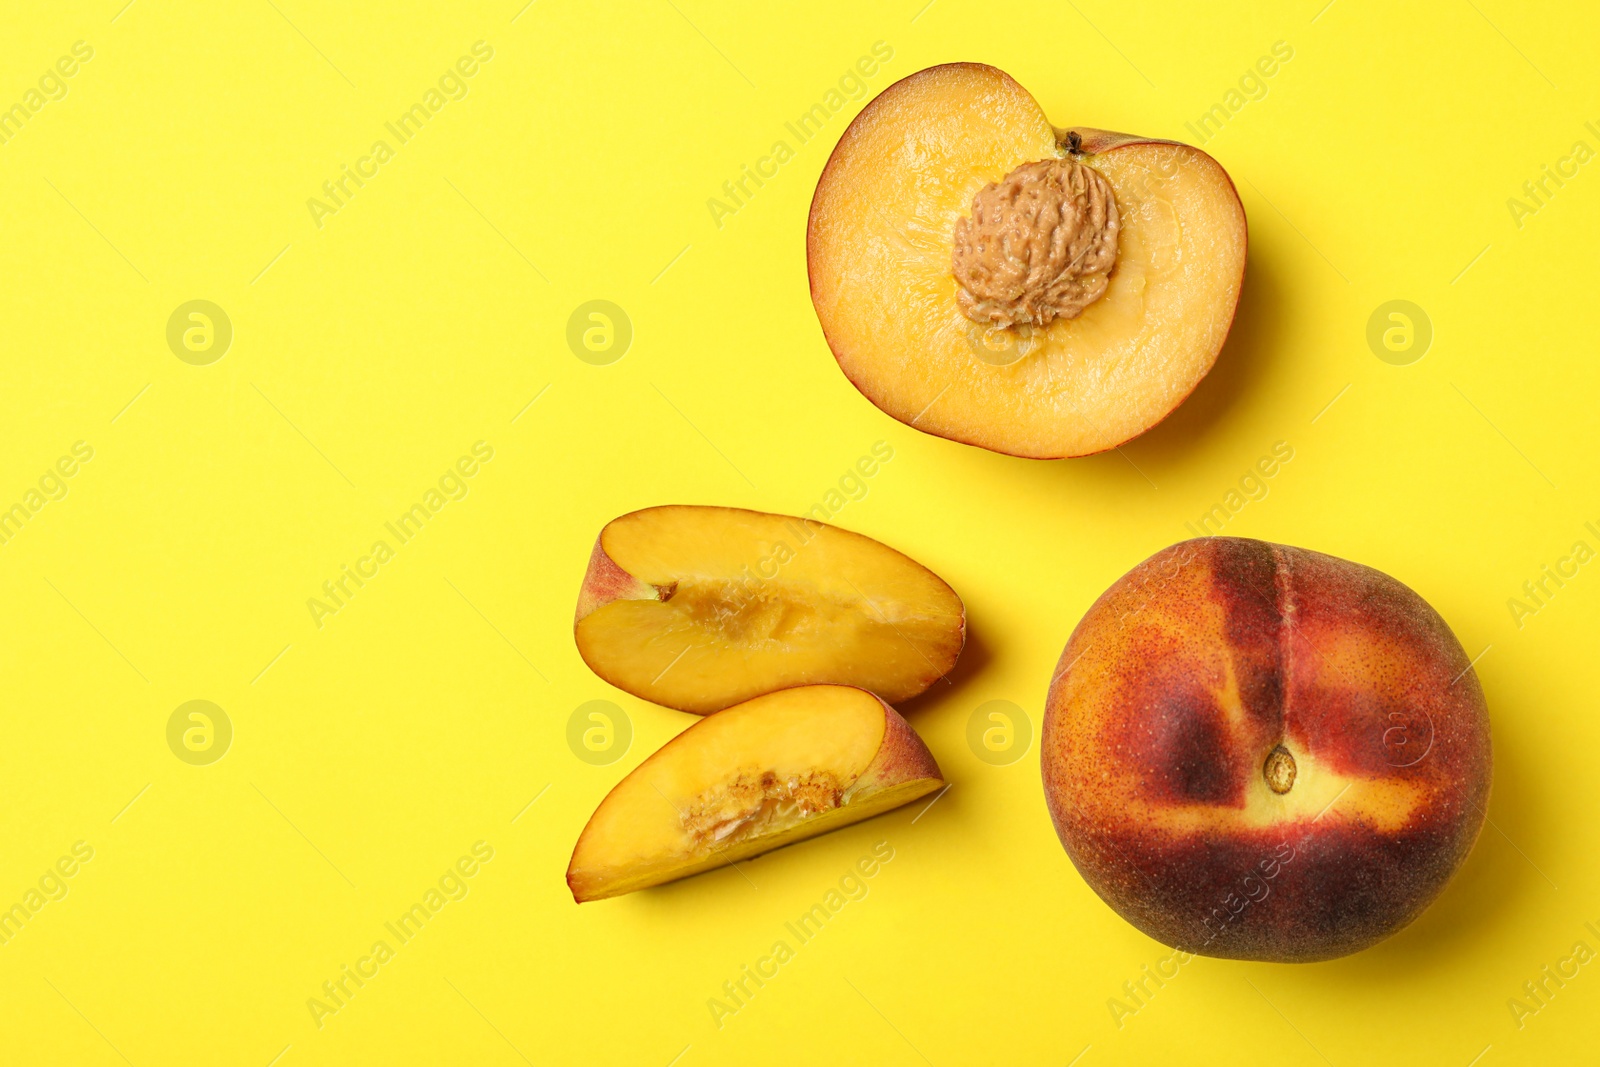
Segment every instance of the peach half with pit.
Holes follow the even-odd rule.
[[[1005,72],[981,63],[954,63],[922,70],[888,87],[846,129],[821,175],[808,218],[807,251],[811,294],[824,336],[845,376],[877,407],[918,430],[1012,455],[1036,458],[1075,457],[1110,449],[1148,430],[1181,403],[1212,368],[1234,319],[1246,260],[1246,217],[1232,182],[1221,166],[1202,150],[1179,143],[1085,127],[1055,128],[1035,99]]]

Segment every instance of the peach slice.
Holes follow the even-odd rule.
[[[894,703],[918,694],[951,669],[965,641],[964,607],[955,592],[935,574],[901,553],[870,538],[812,520],[723,507],[676,505],[650,508],[623,516],[604,526],[595,544],[576,608],[575,637],[581,657],[602,679],[645,700],[703,715],[782,687],[816,683],[856,684]]]
[[[1001,70],[981,64],[956,63],[923,70],[890,86],[860,113],[843,135],[819,180],[809,218],[807,242],[811,294],[825,337],[846,377],[875,405],[901,422],[939,436],[1027,458],[1063,458],[1107,450],[1148,430],[1183,401],[1214,364],[1234,318],[1246,260],[1246,219],[1232,182],[1217,161],[1192,146],[1086,128],[1056,129],[1031,95]]]
[[[812,685],[772,692],[697,721],[637,767],[605,797],[578,838],[567,873],[569,887],[578,903],[624,894],[722,866],[871,817],[923,796],[943,786],[941,772],[925,744],[897,712],[871,693],[848,686]]]

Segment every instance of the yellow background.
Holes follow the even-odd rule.
[[[19,900],[80,839],[95,854],[0,952],[0,1059],[74,1064],[827,1063],[1564,1063],[1592,1056],[1600,967],[1592,963],[1519,1029],[1506,1003],[1599,923],[1594,769],[1600,569],[1591,563],[1519,627],[1506,602],[1600,523],[1594,451],[1600,164],[1588,163],[1520,226],[1506,202],[1583,140],[1600,149],[1596,12],[1585,5],[1508,3],[1056,4],[960,0],[776,5],[681,1],[319,5],[300,0],[104,0],[10,8],[0,40],[0,106],[17,101],[80,39],[95,55],[0,151],[1,506],[10,506],[80,439],[95,454],[0,552],[3,741],[0,745],[0,907]],[[1118,1028],[1106,1002],[1168,952],[1114,916],[1074,873],[1045,816],[1035,749],[1009,767],[980,762],[965,741],[975,707],[1009,699],[1037,722],[1055,655],[1103,587],[1219,502],[1279,440],[1295,455],[1225,529],[1359,559],[1404,580],[1439,608],[1477,663],[1493,715],[1496,767],[1490,826],[1445,896],[1408,931],[1342,962],[1290,967],[1196,959]],[[880,40],[894,50],[869,92],[935,62],[982,59],[1014,74],[1056,122],[1179,137],[1280,40],[1294,54],[1205,146],[1233,173],[1252,225],[1249,268],[1237,322],[1217,368],[1175,416],[1118,453],[1059,463],[1024,462],[920,435],[877,412],[840,376],[807,297],[802,233],[814,181],[860,98],[804,146],[784,131]],[[609,689],[575,654],[570,615],[593,536],[607,519],[644,505],[696,501],[795,513],[817,502],[880,439],[896,453],[838,519],[929,564],[966,598],[973,641],[952,681],[906,709],[954,784],[944,797],[689,883],[577,908],[561,880],[573,840],[596,802],[623,773],[692,720]],[[719,1030],[706,1005],[879,840],[896,850],[869,888]],[[338,613],[315,625],[306,603],[480,439],[495,458]],[[319,1029],[306,1005],[480,839],[496,851],[452,902]],[[306,205],[480,39],[494,59],[320,229]],[[167,317],[194,298],[215,301],[233,322],[232,348],[208,367],[182,363],[166,345]],[[214,700],[234,724],[231,750],[209,767],[184,764],[166,744],[168,716],[192,699]],[[589,366],[566,346],[568,315],[594,298],[625,308],[635,336],[620,362]],[[620,762],[589,766],[565,742],[572,709],[598,698],[624,707],[635,737]],[[1374,308],[1413,300],[1433,322],[1432,349],[1407,367],[1380,362],[1364,338]],[[705,202],[783,137],[796,156],[719,228]]]

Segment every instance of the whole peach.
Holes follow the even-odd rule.
[[[1480,685],[1461,646],[1442,618],[1416,593],[1380,571],[1316,552],[1241,538],[1215,537],[1182,542],[1155,554],[1113,584],[1090,609],[1069,639],[1050,689],[1041,743],[1044,789],[1058,835],[1085,881],[1119,914],[1158,941],[1192,952],[1227,958],[1290,962],[1330,959],[1364,949],[1409,924],[1436,897],[1469,852],[1484,821],[1492,768],[1489,722]]]

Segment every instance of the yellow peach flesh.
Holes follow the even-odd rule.
[[[1232,323],[1245,259],[1245,218],[1223,168],[1203,152],[1183,145],[1129,139],[1078,158],[1111,182],[1123,222],[1119,250],[1107,293],[1074,319],[1057,319],[1044,329],[986,329],[960,313],[951,266],[953,230],[979,190],[1024,164],[1061,155],[1057,133],[1033,98],[1005,73],[978,64],[953,64],[921,72],[891,87],[860,115],[841,140],[816,190],[808,236],[812,295],[826,337],[846,376],[879,408],[920,430],[1008,453],[1040,458],[1082,455],[1113,447],[1151,427],[1181,402],[1210,369]]]
[[[895,702],[919,693],[951,668],[964,640],[964,612],[958,596],[937,576],[904,555],[869,538],[813,521],[728,508],[668,506],[633,513],[608,524],[600,538],[580,602],[575,632],[580,653],[595,672],[620,688],[663,705],[704,714],[781,687],[818,683],[857,684]]]
[[[594,813],[576,845],[568,873],[568,884],[579,902],[618,895],[717,867],[864,819],[923,796],[942,785],[939,769],[923,743],[898,714],[872,694],[848,686],[802,686],[766,695],[704,718],[649,758],[611,791]]]

